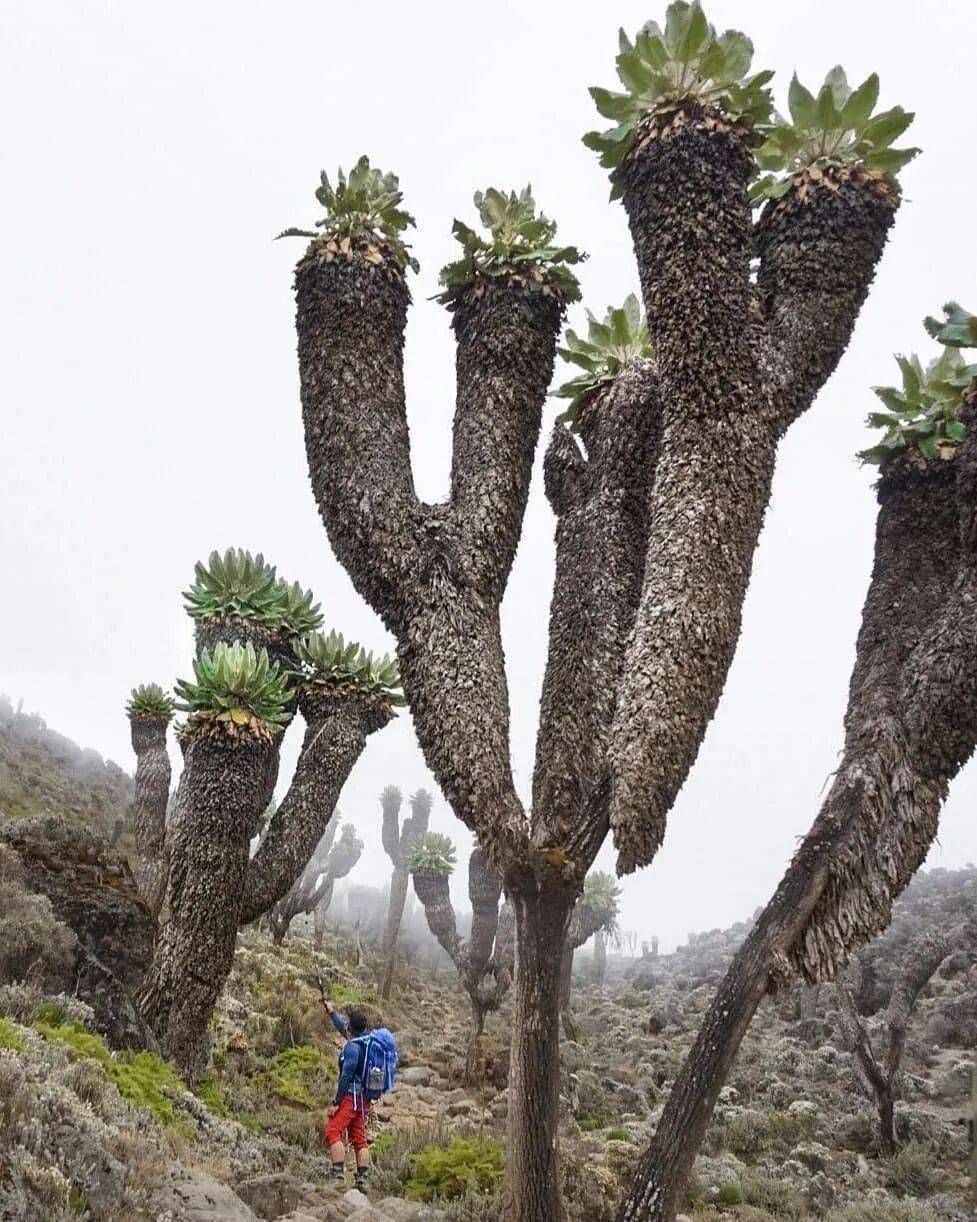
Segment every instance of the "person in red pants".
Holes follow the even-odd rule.
[[[345,1184],[345,1163],[346,1153],[344,1138],[348,1138],[355,1151],[357,1168],[355,1180],[357,1187],[364,1187],[368,1179],[370,1156],[366,1125],[370,1104],[362,1089],[363,1063],[365,1056],[365,1046],[359,1038],[367,1032],[369,1024],[365,1015],[357,1009],[350,1010],[345,1020],[336,1010],[331,1001],[325,1000],[324,1005],[335,1028],[346,1040],[339,1056],[339,1078],[334,1102],[329,1111],[325,1133],[332,1164],[333,1181]]]

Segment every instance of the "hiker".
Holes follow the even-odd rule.
[[[369,1173],[369,1140],[367,1134],[367,1120],[372,1102],[394,1087],[397,1058],[396,1041],[386,1028],[371,1029],[364,1012],[352,1008],[344,1020],[329,999],[324,999],[324,1006],[336,1030],[346,1041],[339,1055],[339,1077],[334,1102],[329,1111],[326,1132],[334,1182],[345,1183],[346,1134],[355,1151],[356,1165],[356,1187],[365,1187]]]

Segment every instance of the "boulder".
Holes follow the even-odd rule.
[[[26,887],[48,898],[56,918],[75,933],[77,942],[74,970],[78,995],[94,1009],[97,1028],[111,1046],[119,1048],[154,1048],[155,1042],[134,1006],[133,994],[148,967],[155,935],[155,921],[138,892],[127,862],[102,839],[80,825],[72,825],[54,814],[7,822],[0,826],[0,837],[21,859]]]
[[[398,1074],[398,1080],[409,1086],[426,1086],[430,1084],[434,1076],[433,1070],[426,1066],[417,1065],[401,1070]]]
[[[161,1214],[169,1213],[175,1222],[255,1222],[256,1214],[228,1186],[199,1170],[185,1168],[173,1173],[169,1179],[154,1195],[154,1208]]]
[[[298,1207],[303,1197],[303,1183],[296,1177],[283,1172],[248,1178],[235,1184],[235,1192],[252,1210],[259,1218],[268,1220],[277,1219]]]

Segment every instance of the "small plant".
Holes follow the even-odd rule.
[[[411,873],[423,872],[445,876],[450,875],[456,867],[456,849],[450,838],[440,833],[428,832],[419,837],[413,844],[408,861],[408,868]]]
[[[565,333],[566,346],[556,349],[563,360],[576,365],[584,371],[564,383],[553,393],[557,397],[569,399],[570,403],[558,420],[577,430],[581,412],[594,393],[613,382],[632,362],[653,356],[647,324],[637,297],[631,293],[620,308],[608,308],[602,323],[588,310],[588,337],[584,340],[569,328]]]
[[[292,694],[278,665],[270,661],[265,648],[256,653],[251,644],[217,642],[212,655],[206,648],[193,663],[195,681],[177,681],[176,692],[183,700],[176,707],[189,713],[188,729],[225,733],[231,738],[252,736],[270,739],[287,724],[291,716],[288,706]]]
[[[943,352],[924,368],[916,354],[896,357],[902,376],[902,387],[876,387],[875,392],[887,410],[869,413],[868,425],[884,430],[880,442],[858,454],[863,463],[880,464],[897,455],[904,455],[915,461],[954,458],[958,443],[964,439],[964,424],[959,418],[966,391],[977,377],[977,364],[967,364],[960,351],[962,347],[977,346],[977,335],[970,336],[977,328],[977,321],[954,302],[944,307],[947,319],[944,323],[929,317],[925,323],[927,330],[945,345]]]
[[[583,890],[579,903],[584,907],[601,911],[610,911],[616,913],[618,909],[621,890],[613,875],[600,871],[593,871],[585,878]]]
[[[454,309],[466,294],[481,295],[490,281],[502,279],[554,296],[564,303],[580,300],[579,282],[568,266],[582,262],[586,256],[575,247],[554,245],[557,224],[541,213],[537,215],[531,187],[527,186],[522,192],[505,194],[493,188],[475,193],[474,200],[482,225],[490,232],[488,240],[460,221],[455,219],[452,232],[463,248],[463,257],[441,269],[440,282],[444,287],[437,300]]]
[[[626,1130],[619,1128],[610,1128],[605,1135],[607,1141],[613,1141],[632,1142],[632,1137]]]
[[[502,1146],[499,1140],[455,1137],[447,1146],[427,1146],[409,1157],[412,1174],[405,1187],[404,1195],[407,1200],[428,1202],[441,1199],[452,1200],[473,1192],[489,1192],[503,1177],[503,1155]]]
[[[681,123],[689,109],[716,111],[732,126],[747,131],[768,121],[772,111],[772,98],[766,86],[774,74],[770,70],[750,75],[754,45],[744,34],[731,29],[719,35],[707,21],[700,4],[678,0],[667,8],[664,30],[656,22],[645,23],[632,44],[622,29],[619,36],[620,52],[616,61],[618,76],[626,91],[620,93],[597,87],[589,90],[601,115],[617,124],[604,132],[590,132],[583,142],[600,154],[600,164],[611,171],[612,200],[621,196],[621,168],[628,153],[644,138]]]
[[[292,585],[277,577],[276,569],[265,562],[263,555],[231,548],[222,555],[214,550],[206,563],[196,562],[194,584],[184,594],[187,613],[194,618],[236,617],[264,625],[269,631],[296,636],[318,629],[322,621],[320,609],[311,591],[303,591],[297,582]]]
[[[6,1016],[0,1016],[0,1050],[19,1052],[23,1051],[25,1046],[21,1034],[13,1020]]]
[[[889,1161],[886,1170],[886,1183],[902,1196],[916,1198],[929,1196],[944,1186],[945,1177],[940,1168],[938,1150],[930,1143],[913,1140],[903,1145]]]
[[[133,688],[126,706],[126,713],[133,721],[151,721],[168,723],[173,715],[175,705],[173,700],[159,684],[151,683]]]
[[[317,685],[322,687],[352,690],[375,698],[389,705],[402,706],[407,704],[400,686],[399,669],[395,660],[386,655],[378,657],[353,641],[347,643],[341,633],[331,631],[328,635],[318,632],[307,635],[295,643],[295,654],[301,667],[295,676],[305,685]]]
[[[877,181],[898,197],[899,185],[895,174],[921,151],[917,148],[894,149],[893,144],[906,130],[915,116],[899,107],[873,115],[879,94],[879,79],[873,72],[857,89],[850,88],[844,70],[839,65],[830,70],[816,97],[800,83],[795,73],[788,92],[789,121],[779,115],[756,154],[758,166],[772,172],[759,178],[750,192],[755,201],[780,198],[795,186],[802,201],[814,181],[837,190],[841,183],[853,179]]]
[[[267,1083],[274,1094],[284,1101],[311,1110],[319,1107],[325,1090],[334,1085],[336,1077],[336,1067],[332,1059],[312,1045],[297,1045],[280,1051],[271,1061],[267,1073]]]
[[[355,254],[372,263],[380,263],[387,253],[402,271],[408,266],[416,273],[420,267],[402,236],[406,229],[415,225],[414,218],[400,206],[403,200],[398,177],[370,166],[369,158],[363,155],[347,177],[341,167],[337,172],[337,186],[333,188],[324,170],[320,174],[320,185],[315,194],[326,215],[314,222],[315,229],[287,228],[277,238],[295,236],[323,241],[327,260],[341,256],[348,257]]]

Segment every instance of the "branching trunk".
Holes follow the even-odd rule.
[[[171,769],[166,742],[167,723],[163,721],[133,718],[131,722],[132,746],[137,758],[135,779],[134,814],[136,845],[138,857],[134,876],[140,893],[154,916],[158,917],[165,893],[168,868],[166,841],[166,816],[171,777]]]
[[[238,742],[200,735],[189,740],[178,801],[172,817],[171,861],[166,898],[168,920],[162,925],[152,963],[139,993],[142,1014],[159,1039],[163,1052],[189,1081],[199,1071],[198,1058],[211,1014],[232,962],[248,863],[249,842],[263,792],[262,783],[273,747],[262,740]]]
[[[966,411],[967,439],[954,463],[938,461],[921,470],[897,463],[882,481],[874,573],[865,604],[846,719],[846,749],[825,804],[778,888],[731,964],[672,1091],[653,1140],[620,1209],[620,1222],[673,1220],[692,1163],[733,1060],[758,1004],[770,988],[783,987],[797,974],[813,984],[836,976],[853,950],[887,926],[893,900],[909,880],[931,844],[947,786],[972,751],[977,737],[977,592],[974,549],[967,536],[974,464],[974,411]]]
[[[416,839],[427,831],[431,806],[430,795],[422,789],[410,797],[412,813],[400,828],[399,823],[400,791],[392,790],[381,795],[383,822],[383,846],[394,867],[391,878],[387,919],[383,944],[384,963],[381,995],[385,1000],[391,996],[396,963],[397,945],[409,884],[408,859]]]

